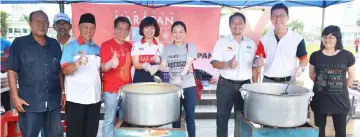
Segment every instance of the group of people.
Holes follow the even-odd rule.
[[[139,34],[144,38],[132,44],[126,41],[131,27],[129,19],[125,17],[117,17],[114,21],[114,37],[104,42],[99,46],[92,41],[96,28],[96,17],[90,13],[81,15],[78,26],[80,34],[78,38],[71,37],[69,33],[72,27],[70,19],[66,14],[60,13],[54,16],[54,28],[57,32],[57,40],[46,36],[49,25],[48,16],[42,11],[34,11],[29,16],[29,24],[32,30],[29,35],[16,38],[13,42],[9,52],[7,64],[11,100],[14,108],[19,112],[19,123],[23,137],[33,137],[38,135],[41,130],[46,137],[59,137],[63,135],[60,110],[65,107],[66,133],[67,137],[96,137],[100,118],[101,101],[103,98],[105,112],[102,130],[102,137],[114,137],[114,125],[117,112],[121,123],[123,113],[122,98],[118,93],[121,86],[132,83],[153,82],[153,74],[164,79],[162,71],[167,70],[171,74],[170,82],[184,89],[184,98],[179,99],[185,110],[188,133],[190,137],[195,137],[195,119],[196,91],[194,75],[192,64],[196,57],[196,48],[194,44],[185,42],[187,30],[186,25],[180,21],[174,22],[171,29],[174,41],[166,47],[156,39],[160,34],[160,28],[155,18],[147,17],[141,21]],[[180,128],[180,120],[173,123],[173,128]],[[135,71],[132,79],[131,70],[134,65]],[[19,88],[16,87],[19,82]]]
[[[180,99],[181,104],[184,108],[186,113],[186,124],[189,137],[195,137],[195,126],[196,86],[192,64],[196,57],[196,48],[195,44],[184,42],[188,32],[185,23],[181,21],[177,21],[172,24],[171,31],[173,38],[173,42],[165,46],[156,39],[160,34],[160,28],[156,20],[152,17],[147,17],[141,20],[139,34],[144,38],[132,44],[126,41],[131,27],[129,19],[125,17],[117,17],[114,21],[114,37],[98,46],[92,39],[96,29],[96,17],[90,13],[81,15],[78,25],[80,34],[78,38],[72,37],[69,33],[72,28],[70,18],[64,13],[57,14],[54,18],[54,27],[58,34],[56,39],[46,36],[49,26],[48,16],[42,11],[34,11],[29,16],[29,24],[32,32],[27,36],[19,37],[14,40],[10,49],[7,65],[11,100],[14,107],[19,113],[19,123],[23,137],[34,137],[43,131],[47,137],[63,137],[60,109],[65,107],[66,133],[68,137],[97,137],[100,114],[101,100],[103,99],[105,110],[102,132],[103,137],[114,137],[114,127],[115,119],[117,112],[121,123],[123,113],[122,98],[118,93],[121,86],[132,83],[147,82],[154,82],[153,75],[163,78],[162,71],[166,70],[170,72],[170,83],[183,88],[185,97]],[[218,137],[228,137],[228,123],[233,105],[235,106],[235,111],[243,111],[243,100],[238,90],[243,84],[260,82],[259,77],[260,71],[264,65],[264,78],[261,82],[289,83],[291,79],[300,76],[308,64],[308,56],[304,38],[299,34],[287,28],[286,24],[289,19],[288,8],[283,4],[276,4],[271,9],[271,21],[275,29],[263,36],[258,44],[243,34],[246,23],[246,17],[241,13],[235,13],[229,17],[230,36],[217,40],[210,64],[220,72],[216,90],[217,106],[217,116],[216,121]],[[311,103],[311,107],[315,114],[315,123],[320,129],[320,137],[324,137],[327,114],[333,116],[336,133],[336,137],[345,137],[346,131],[346,115],[350,108],[347,88],[351,85],[355,75],[355,58],[353,54],[343,48],[340,28],[336,26],[328,26],[322,31],[320,50],[310,55],[310,77],[314,82],[313,90],[315,94]],[[176,128],[180,128],[180,121],[175,121],[172,126]],[[131,73],[132,66],[135,70],[133,79]]]
[[[211,63],[213,67],[219,70],[220,74],[216,89],[217,107],[217,117],[216,121],[217,127],[217,137],[228,137],[228,123],[233,105],[235,111],[243,111],[244,102],[239,91],[240,87],[244,84],[253,82],[254,83],[259,82],[259,74],[263,68],[263,75],[262,82],[281,83],[288,83],[300,76],[305,69],[308,63],[308,55],[304,38],[298,33],[287,28],[287,22],[289,19],[289,14],[288,7],[281,3],[274,5],[271,9],[271,19],[274,29],[263,36],[258,44],[243,34],[246,23],[246,19],[244,15],[240,13],[233,14],[229,19],[229,24],[232,35],[222,38],[216,42],[214,49]],[[326,118],[329,114],[333,117],[336,134],[336,137],[346,137],[346,117],[350,109],[350,103],[348,89],[351,85],[355,77],[355,56],[351,53],[343,48],[341,32],[338,26],[331,25],[325,28],[322,33],[320,49],[310,55],[309,75],[314,84],[313,90],[315,94],[310,105],[315,117],[315,123],[319,128],[319,137],[325,137]]]

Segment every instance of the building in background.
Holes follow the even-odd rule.
[[[343,27],[341,28],[343,33],[343,39],[344,45],[353,45],[354,39],[355,41],[356,36],[360,34],[360,26],[357,26],[357,21],[360,20],[360,0],[356,0],[352,2],[350,2],[345,4],[344,11]]]
[[[60,7],[56,4],[8,4],[6,5],[1,5],[1,9],[10,14],[10,15],[7,22],[8,28],[8,32],[6,37],[9,41],[13,41],[16,37],[18,37],[30,34],[31,30],[25,17],[23,16],[29,16],[29,15],[32,11],[41,10],[42,10],[48,14],[49,20],[50,21],[49,28],[47,35],[54,38],[56,37],[56,31],[52,28],[54,15],[58,13],[59,12],[58,8]],[[69,5],[65,5],[65,13],[66,13],[71,16],[71,6]],[[53,10],[56,9],[58,10]]]

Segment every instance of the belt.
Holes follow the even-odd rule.
[[[224,78],[221,76],[220,75],[219,82],[221,82],[233,84],[240,84],[251,83],[250,79],[246,80],[232,80]]]
[[[286,82],[291,80],[291,76],[285,77],[270,77],[264,76],[264,78],[277,82]]]

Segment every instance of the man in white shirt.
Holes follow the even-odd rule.
[[[70,31],[72,28],[71,20],[70,19],[67,14],[63,13],[59,13],[54,16],[54,22],[53,27],[56,31],[57,32],[57,36],[56,38],[60,44],[63,51],[64,46],[70,42],[71,41],[75,40],[75,38],[70,35]]]
[[[257,70],[264,65],[264,74],[263,82],[290,83],[292,76],[295,80],[303,72],[308,62],[306,49],[305,42],[303,38],[299,33],[292,31],[288,29],[286,24],[289,19],[288,8],[284,4],[280,3],[275,5],[271,9],[271,21],[275,29],[269,32],[261,38],[257,50],[256,54],[258,58],[258,66]],[[266,58],[266,62],[264,63],[264,58]],[[298,59],[299,63],[297,64]]]
[[[217,117],[216,121],[217,125],[217,137],[228,137],[228,123],[233,105],[235,106],[235,111],[243,111],[243,100],[239,91],[241,86],[246,83],[251,83],[253,59],[254,59],[256,50],[256,44],[250,39],[244,36],[243,32],[246,25],[246,20],[244,15],[240,13],[235,13],[229,17],[229,24],[232,35],[219,39],[216,43],[214,49],[211,63],[213,67],[219,70],[220,76],[218,82],[216,91],[217,105]]]
[[[66,135],[68,137],[96,137],[98,129],[100,116],[101,94],[100,60],[100,51],[99,46],[96,45],[92,39],[95,33],[96,25],[95,16],[90,13],[82,14],[79,21],[79,29],[80,35],[77,40],[72,41],[68,45],[64,47],[60,63],[62,70],[65,75],[65,83],[66,107],[65,106],[66,114],[66,122],[67,126]]]

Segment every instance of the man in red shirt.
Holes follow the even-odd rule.
[[[131,24],[128,18],[124,17],[117,17],[114,22],[114,38],[107,41],[102,44],[100,50],[101,63],[101,67],[103,74],[102,82],[103,84],[103,96],[105,108],[105,112],[104,119],[103,123],[102,136],[107,137],[114,137],[114,121],[116,114],[117,109],[119,106],[119,119],[122,120],[122,99],[118,93],[120,87],[126,84],[132,83],[131,72],[131,67],[132,65],[130,51],[131,53],[132,46],[129,42],[125,41],[128,35],[130,30]]]

